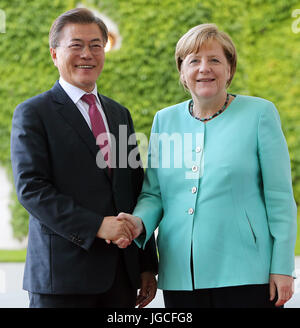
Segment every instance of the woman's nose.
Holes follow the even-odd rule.
[[[199,72],[203,73],[208,72],[212,69],[211,68],[208,62],[209,61],[203,60],[200,63],[199,68]]]

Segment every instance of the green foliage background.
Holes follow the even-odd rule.
[[[99,78],[98,85],[100,92],[116,100],[131,110],[137,132],[149,134],[153,117],[157,110],[190,98],[179,84],[174,58],[174,50],[179,37],[192,27],[200,23],[213,22],[228,33],[235,42],[239,56],[237,73],[230,88],[230,92],[262,97],[274,102],[280,113],[284,132],[287,139],[291,157],[293,183],[296,202],[300,203],[300,44],[300,34],[292,32],[292,25],[296,18],[291,17],[293,10],[300,7],[300,0],[188,0],[184,1],[172,0],[92,0],[80,2],[89,7],[99,10],[117,23],[122,39],[122,45],[120,50],[108,52],[103,74]],[[10,133],[12,113],[17,104],[30,97],[49,89],[58,77],[58,73],[51,60],[48,48],[48,31],[54,19],[63,12],[76,6],[77,1],[53,0],[1,0],[0,7],[6,14],[6,34],[0,34],[0,141],[0,161],[7,169],[10,175]],[[28,215],[17,202],[14,193],[12,205],[13,218],[12,222],[16,238],[21,238],[26,235]]]

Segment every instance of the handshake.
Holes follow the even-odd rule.
[[[133,239],[137,238],[144,230],[144,226],[140,218],[126,213],[119,213],[118,216],[105,216],[97,233],[97,237],[104,239],[108,244],[112,242],[112,243],[116,244],[119,248],[124,248],[128,247],[131,243]]]

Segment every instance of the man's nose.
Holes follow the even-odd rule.
[[[92,57],[92,53],[90,47],[87,45],[83,47],[81,53],[81,57],[84,58],[90,58]]]

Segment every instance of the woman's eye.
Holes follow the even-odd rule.
[[[211,60],[211,61],[216,63],[220,61],[219,60],[215,58],[214,58],[212,59]]]

